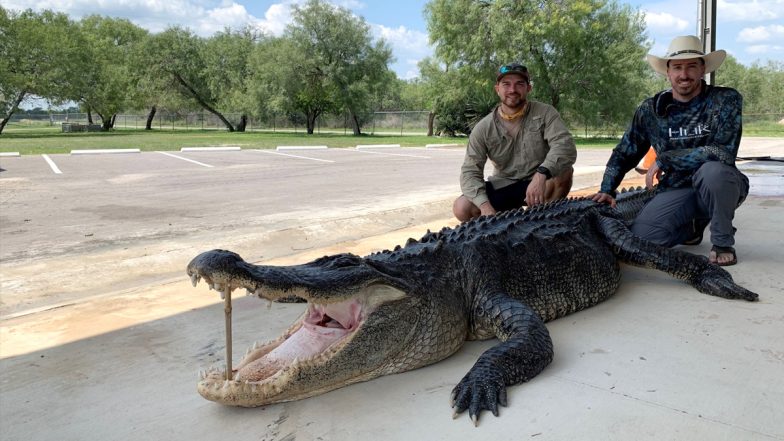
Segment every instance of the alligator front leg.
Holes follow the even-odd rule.
[[[501,343],[483,353],[471,369],[453,390],[451,398],[452,406],[455,410],[455,417],[467,409],[473,422],[477,425],[481,410],[488,410],[498,417],[498,405],[507,406],[506,387],[512,385],[527,381],[542,371],[553,360],[553,345],[548,331],[540,317],[527,305],[511,297],[505,293],[494,293],[483,297],[475,303],[477,310],[473,312],[477,326],[488,329],[492,329]]]

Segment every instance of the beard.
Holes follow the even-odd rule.
[[[691,78],[683,80],[676,80],[670,83],[674,92],[683,97],[692,97],[698,93],[701,82]]]
[[[517,109],[521,107],[524,103],[522,97],[518,94],[509,94],[504,96],[503,103],[505,106],[511,109]]]

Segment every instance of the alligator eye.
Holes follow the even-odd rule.
[[[355,255],[346,253],[334,256],[330,260],[327,264],[328,266],[336,268],[353,267],[359,266],[363,260],[361,258]]]

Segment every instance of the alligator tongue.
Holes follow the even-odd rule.
[[[352,300],[328,305],[309,305],[308,314],[300,328],[270,353],[244,366],[239,369],[237,378],[249,381],[260,381],[272,375],[284,366],[289,364],[298,358],[302,360],[311,358],[322,352],[351,332],[357,327],[361,311],[361,305],[356,301]]]

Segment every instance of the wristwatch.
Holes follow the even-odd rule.
[[[546,179],[548,179],[552,178],[552,174],[551,174],[550,170],[543,166],[539,166],[538,168],[537,166],[536,172],[540,173],[544,175],[545,175]]]

